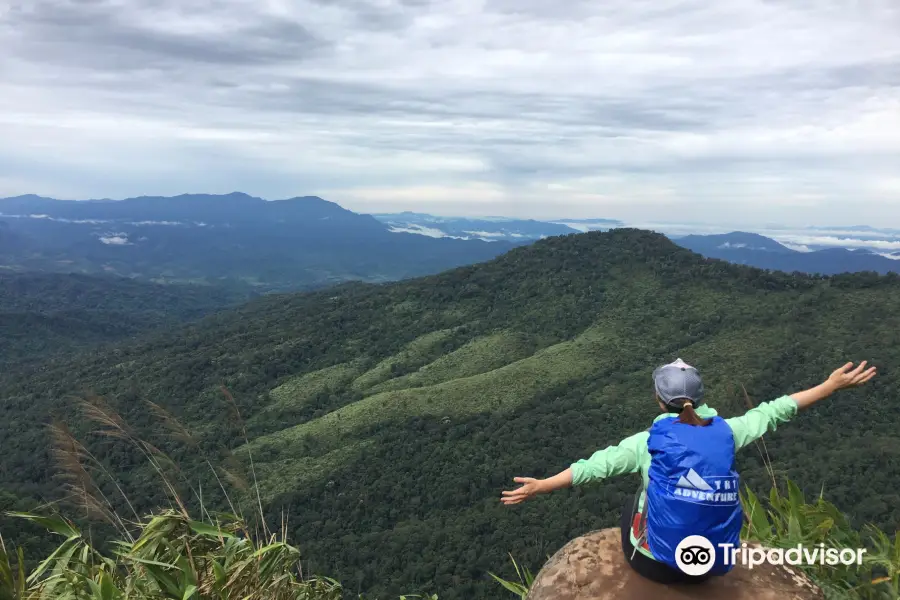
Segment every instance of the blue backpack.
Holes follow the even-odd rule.
[[[734,467],[735,445],[731,429],[721,417],[714,417],[708,426],[697,426],[681,423],[675,418],[660,419],[650,429],[648,446],[651,457],[647,492],[646,527],[647,541],[652,554],[660,561],[677,569],[676,548],[683,539],[692,535],[700,535],[710,541],[715,549],[715,562],[709,573],[716,575],[725,574],[733,568],[718,544],[729,544],[739,549],[743,513],[739,496],[739,476]]]

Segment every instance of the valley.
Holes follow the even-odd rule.
[[[163,285],[117,277],[56,273],[22,273],[0,272],[0,365],[21,361],[38,361],[57,355],[91,349],[99,345],[125,341],[155,330],[163,330],[184,322],[195,320],[219,310],[239,305],[254,295],[252,290],[239,286],[222,287],[191,285]]]

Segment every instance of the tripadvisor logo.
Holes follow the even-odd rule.
[[[723,564],[727,566],[741,565],[751,569],[762,564],[779,565],[826,565],[830,566],[845,565],[862,565],[863,559],[866,549],[838,548],[827,547],[821,543],[812,547],[801,544],[788,548],[775,548],[749,547],[747,543],[742,543],[740,547],[729,544],[718,544],[719,551]],[[707,574],[715,565],[717,554],[716,548],[705,536],[693,535],[685,538],[676,546],[675,557],[679,569],[687,575],[700,576]]]
[[[707,574],[713,567],[716,555],[714,545],[706,538],[699,535],[693,535],[685,538],[676,546],[675,556],[676,562],[680,570],[689,576],[701,576]]]

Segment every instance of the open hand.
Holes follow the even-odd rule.
[[[509,491],[503,491],[501,501],[507,505],[513,505],[519,503],[543,492],[544,491],[541,484],[541,480],[527,477],[515,477],[514,482],[524,484],[515,490]]]
[[[866,370],[867,361],[862,361],[855,369],[853,363],[849,362],[842,367],[834,371],[828,379],[828,383],[836,390],[854,387],[864,384],[873,378],[876,374],[876,368],[872,367]]]

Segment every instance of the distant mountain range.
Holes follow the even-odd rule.
[[[121,200],[64,201],[32,195],[0,199],[0,271],[42,271],[116,275],[155,282],[216,284],[260,292],[311,289],[350,280],[381,282],[436,273],[459,266],[486,261],[520,245],[549,237],[625,227],[625,223],[612,219],[562,219],[546,221],[500,217],[443,217],[414,212],[368,215],[355,213],[316,196],[269,201],[238,192],[225,195],[188,194],[174,197],[140,197]],[[900,271],[900,257],[890,230],[858,226],[839,229],[807,228],[809,242],[786,245],[760,234],[740,232],[710,235],[668,235],[675,243],[705,256],[766,269],[825,274],[864,271]],[[868,245],[887,235],[887,250],[851,249],[822,246],[815,242],[835,243],[841,234]]]
[[[805,252],[794,250],[770,238],[758,234],[742,232],[734,232],[720,235],[690,235],[674,239],[674,243],[707,257],[722,259],[734,263],[772,270],[828,275],[847,272],[873,271],[883,274],[890,272],[900,272],[900,252],[892,253],[899,259],[893,259],[866,249],[829,248]]]
[[[379,282],[428,274],[487,260],[515,247],[511,243],[456,239],[432,239],[418,235],[393,233],[390,227],[369,215],[358,214],[315,196],[268,201],[241,193],[223,195],[190,194],[173,197],[142,197],[119,200],[63,201],[31,195],[0,199],[0,270],[104,273],[163,282],[195,282],[238,285],[263,291],[307,289],[349,280]]]
[[[882,254],[871,250],[813,246],[809,252],[790,248],[767,236],[744,232],[733,232],[724,234],[704,235],[668,236],[677,244],[707,257],[766,269],[819,274],[833,274],[846,272],[874,271],[882,274],[891,271],[900,272],[900,251]],[[449,237],[461,239],[502,240],[514,242],[529,242],[547,237],[623,227],[623,222],[611,219],[562,219],[554,221],[523,220],[499,217],[475,219],[467,218],[440,217],[421,213],[406,212],[394,214],[377,214],[373,216],[391,227],[391,231],[413,233],[431,237]],[[854,232],[855,240],[876,239],[887,231],[866,226],[854,226],[843,229]],[[831,233],[835,228],[809,228],[818,232]]]
[[[468,240],[475,239],[487,241],[504,241],[519,243],[531,241],[559,235],[565,235],[596,230],[607,230],[625,225],[620,221],[607,219],[544,221],[498,217],[471,218],[463,217],[441,217],[422,213],[404,212],[398,213],[372,215],[377,219],[389,226],[392,232],[413,233],[438,238],[445,237]]]

